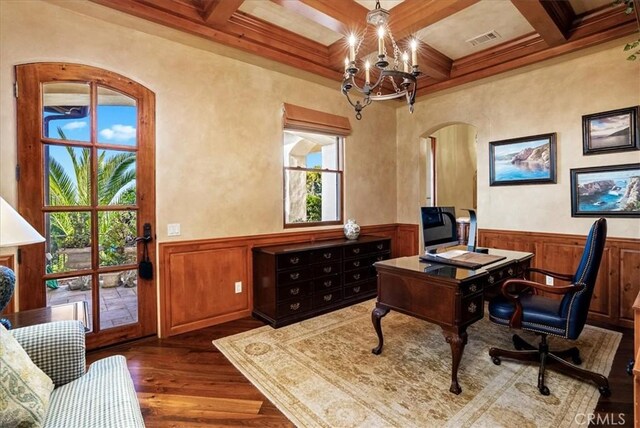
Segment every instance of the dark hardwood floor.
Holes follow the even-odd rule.
[[[212,340],[262,326],[262,322],[250,318],[246,318],[165,339],[148,338],[91,352],[86,356],[88,363],[110,355],[119,354],[126,356],[137,391],[146,425],[150,427],[208,427],[212,426],[275,427],[292,426],[285,416],[258,391],[212,344]],[[599,400],[593,426],[633,427],[633,408],[632,377],[627,375],[625,370],[633,350],[633,329],[622,330],[623,338],[615,358],[609,378],[612,393],[611,397]]]

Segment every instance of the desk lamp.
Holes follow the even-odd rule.
[[[42,242],[46,239],[42,236],[0,196],[0,247],[13,247]],[[9,268],[4,266],[0,266],[0,314],[5,308],[11,299],[15,286],[15,273]],[[11,329],[11,323],[6,319],[0,319],[0,321],[7,329]]]

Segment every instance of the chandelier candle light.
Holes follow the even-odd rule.
[[[407,51],[401,52],[388,26],[389,12],[381,7],[377,0],[375,8],[367,14],[367,23],[377,27],[378,46],[377,61],[374,65],[379,71],[376,81],[372,84],[371,80],[372,68],[370,63],[367,59],[364,64],[365,74],[364,85],[359,88],[355,78],[359,70],[356,64],[356,56],[362,43],[362,39],[358,42],[353,34],[348,37],[349,49],[349,54],[345,61],[344,79],[342,83],[342,92],[355,110],[356,114],[356,119],[360,120],[362,116],[361,111],[373,101],[383,101],[405,97],[412,114],[414,105],[417,86],[417,78],[421,73],[418,66],[417,55],[418,42],[415,38],[410,41],[411,59],[410,65]],[[385,44],[385,38],[388,34],[393,50],[393,63],[391,67],[389,62]],[[365,97],[361,100],[351,101],[350,92],[353,88]],[[394,90],[390,93],[383,94],[382,87],[385,82],[389,82]],[[402,62],[402,72],[400,68],[400,62]]]

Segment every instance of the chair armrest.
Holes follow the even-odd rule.
[[[16,329],[10,331],[27,353],[33,362],[51,378],[57,388],[76,379],[83,375],[86,368],[85,349],[85,332],[83,324],[79,321],[60,321],[35,325]]]
[[[518,288],[519,287],[530,288],[559,295],[578,292],[584,289],[585,285],[583,284],[574,284],[554,287],[528,280],[518,279],[511,279],[504,282],[501,288],[501,294],[515,305],[515,309],[508,325],[512,328],[520,329],[522,325],[522,316],[523,314],[522,305],[520,301],[520,295],[523,293],[513,294],[508,291],[510,287]]]
[[[538,268],[537,268],[530,267],[525,269],[526,274],[527,273],[531,272],[538,273],[553,277],[554,278],[568,281],[572,281],[574,276],[573,274],[569,274],[559,273],[554,272]]]

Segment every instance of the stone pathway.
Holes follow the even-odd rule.
[[[118,287],[100,288],[100,326],[101,330],[132,323],[137,321],[138,317],[138,310],[137,287],[128,288],[123,286]],[[47,288],[47,305],[54,305],[84,300],[87,301],[89,312],[89,327],[92,328],[92,297],[90,289],[82,290],[69,290],[67,285],[63,285],[60,280],[60,287],[56,290]]]

